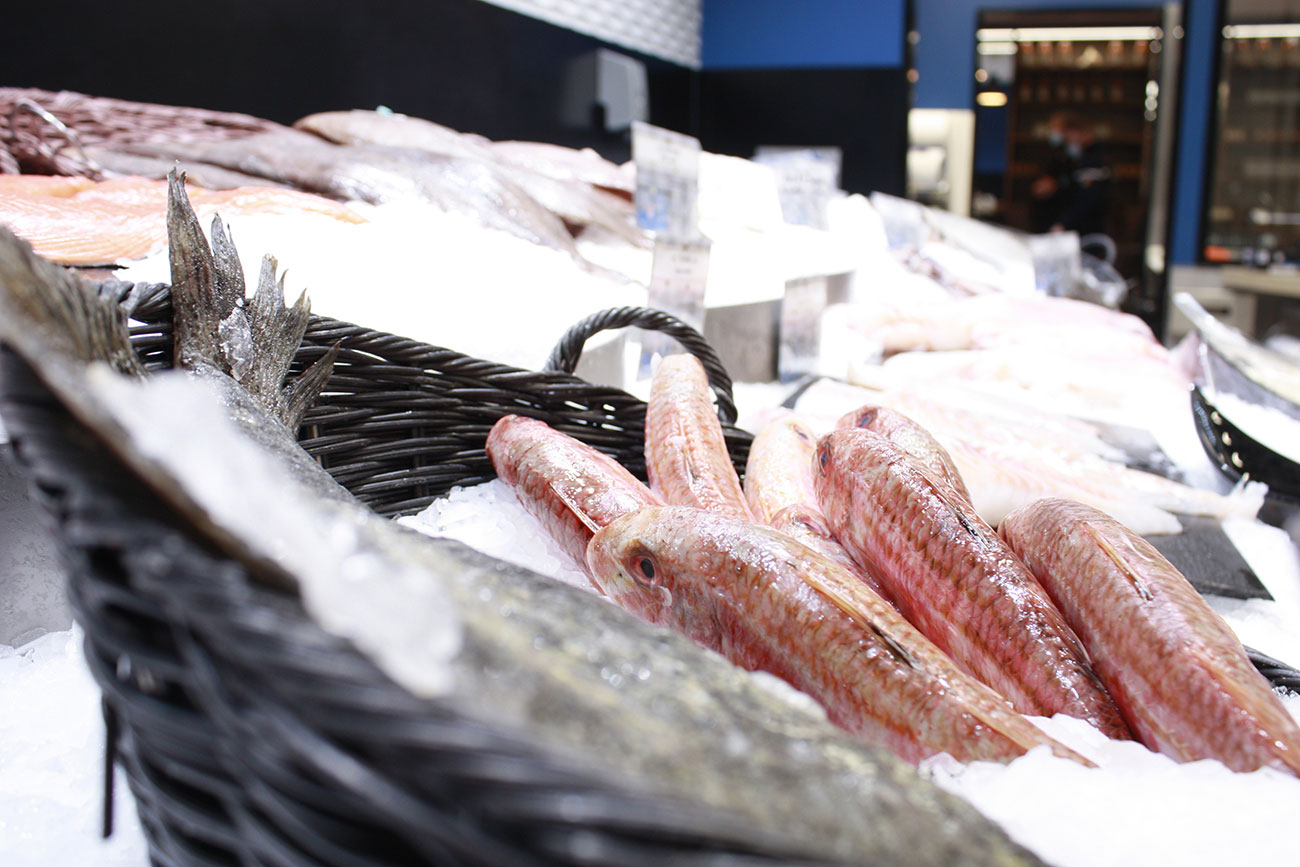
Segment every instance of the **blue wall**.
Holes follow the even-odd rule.
[[[906,0],[715,0],[702,0],[702,66],[707,69],[822,67],[902,67]]]

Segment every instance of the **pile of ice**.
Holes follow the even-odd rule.
[[[543,531],[538,523],[521,505],[510,487],[497,478],[481,485],[454,488],[448,495],[435,501],[419,515],[399,518],[398,522],[433,537],[452,538],[498,558],[592,592],[594,588],[582,568]]]
[[[1079,721],[1061,717],[1036,722],[1099,765],[1088,769],[1039,749],[1009,764],[975,763],[963,766],[941,756],[924,767],[940,786],[960,795],[1049,862],[1064,867],[1096,867],[1129,864],[1219,865],[1229,863],[1284,867],[1300,863],[1300,839],[1290,828],[1300,809],[1300,779],[1272,770],[1237,775],[1212,760],[1179,765],[1134,743],[1110,742]],[[22,867],[58,864],[123,867],[148,863],[145,845],[123,781],[118,785],[117,833],[106,843],[98,837],[103,746],[98,693],[84,666],[77,633],[50,634],[19,649],[0,647],[0,705],[10,712],[0,715],[0,865]],[[430,534],[453,537],[491,554],[590,590],[584,574],[522,508],[503,482],[458,489],[403,523]],[[1281,607],[1300,605],[1300,568],[1285,536],[1275,529],[1245,522],[1229,531],[1236,542],[1254,555],[1251,564],[1278,598],[1277,602],[1226,603],[1216,600],[1229,623],[1252,645],[1294,663]],[[1283,698],[1292,714],[1300,718],[1300,696]]]
[[[114,834],[107,842],[100,839],[104,737],[98,689],[87,670],[81,651],[82,634],[75,630],[47,634],[19,648],[0,645],[0,763],[0,863],[8,867],[49,867],[55,865],[86,867],[142,867],[149,862],[136,811],[120,769],[117,773]]]
[[[1085,722],[1060,715],[1051,719],[1035,718],[1040,727],[1094,761],[1099,767],[1090,768],[1052,756],[1044,746],[1006,765],[982,762],[962,766],[944,756],[924,764],[940,786],[964,798],[1049,863],[1069,867],[1114,867],[1132,865],[1287,865],[1300,864],[1300,839],[1294,834],[1294,818],[1300,814],[1300,779],[1273,769],[1238,774],[1211,760],[1179,764],[1134,742],[1110,741]],[[1300,696],[1283,698],[1292,714],[1300,717]]]

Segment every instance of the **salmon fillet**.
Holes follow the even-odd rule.
[[[166,245],[167,182],[133,177],[96,182],[87,178],[31,175],[0,175],[0,222],[29,243],[40,256],[65,265],[107,265],[122,259],[140,258]],[[276,188],[241,187],[226,191],[190,190],[190,198],[196,212],[204,219],[219,211],[224,217],[252,214],[319,214],[352,224],[365,220],[342,204],[314,195]]]

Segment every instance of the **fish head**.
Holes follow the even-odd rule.
[[[871,429],[876,422],[883,408],[875,405],[865,405],[841,417],[834,426],[838,429],[849,429],[858,428]]]
[[[860,428],[841,428],[832,431],[819,439],[813,455],[813,481],[819,500],[824,506],[827,495],[837,491],[844,494],[851,485],[848,480],[863,470],[874,466],[887,465],[898,452],[886,438],[872,430]]]
[[[800,442],[809,447],[816,443],[816,437],[809,425],[796,416],[790,415],[779,420],[775,423],[783,426]]]
[[[587,559],[589,573],[596,584],[612,601],[651,623],[667,626],[674,599],[674,574],[663,562],[664,533],[659,513],[669,512],[672,508],[652,507],[619,518],[597,532],[588,544]]]

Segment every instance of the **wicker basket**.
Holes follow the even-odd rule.
[[[725,815],[626,792],[544,755],[532,745],[404,692],[345,641],[331,636],[309,619],[296,596],[251,580],[243,568],[205,545],[74,421],[15,353],[0,350],[0,402],[18,461],[28,469],[33,497],[51,517],[68,574],[70,598],[86,636],[85,657],[103,693],[111,753],[127,771],[155,863],[167,865],[592,864],[760,865],[820,863]],[[314,318],[297,361],[305,365],[338,340],[342,351],[326,396],[303,424],[301,440],[358,497],[386,515],[415,511],[452,486],[492,477],[482,446],[490,425],[507,412],[539,416],[639,469],[645,404],[618,390],[587,384],[566,373],[518,370],[327,319]],[[625,309],[592,317],[556,350],[573,364],[585,334],[624,323],[676,330],[704,360],[718,389],[731,388],[703,339],[658,311]],[[135,308],[151,324],[134,329],[137,348],[149,366],[167,365],[170,343],[165,294]],[[726,437],[742,465],[750,437],[730,426]]]
[[[283,127],[276,123],[247,115],[90,96],[68,91],[53,92],[30,88],[0,88],[0,173],[27,173],[81,176],[99,179],[103,173],[84,149],[94,146],[122,146],[163,140],[172,142],[205,141],[239,138]]]

